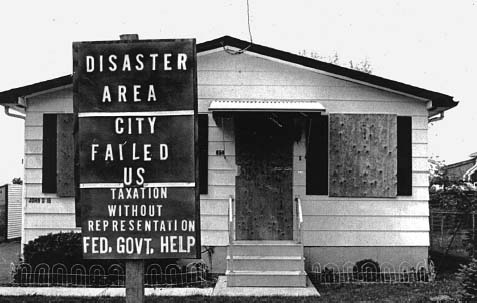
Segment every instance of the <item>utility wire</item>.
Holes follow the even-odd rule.
[[[249,49],[252,46],[253,42],[252,34],[251,30],[250,19],[250,9],[249,0],[246,0],[247,8],[247,22],[248,26],[249,38],[250,42],[248,46],[242,49],[237,51],[230,49],[226,48],[226,47],[223,43],[222,45],[225,52],[231,55],[239,55],[243,53]]]
[[[249,0],[246,1],[247,5],[247,19],[249,35],[250,41],[250,45],[254,43],[253,42],[251,30],[250,21],[250,13]]]

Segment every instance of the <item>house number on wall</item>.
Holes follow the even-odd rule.
[[[39,203],[44,204],[46,203],[51,204],[51,198],[28,198],[28,203]]]

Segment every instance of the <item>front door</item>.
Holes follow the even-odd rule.
[[[238,167],[238,174],[236,178],[236,240],[293,240],[293,203],[292,199],[293,131],[293,119],[287,114],[275,115],[268,113],[245,113],[236,115],[235,122],[236,154],[236,163]]]

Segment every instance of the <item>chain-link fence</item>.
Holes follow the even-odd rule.
[[[447,255],[451,255],[466,258],[474,255],[475,249],[474,247],[477,239],[476,231],[477,217],[475,213],[469,213],[445,211],[436,211],[434,210],[430,212],[430,242],[431,250],[437,252]]]

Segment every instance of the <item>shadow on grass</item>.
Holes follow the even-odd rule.
[[[470,262],[470,258],[466,258],[450,255],[444,255],[443,253],[435,251],[429,251],[429,256],[433,261],[436,267],[437,274],[451,274],[456,273],[459,269],[461,264],[466,264]]]

